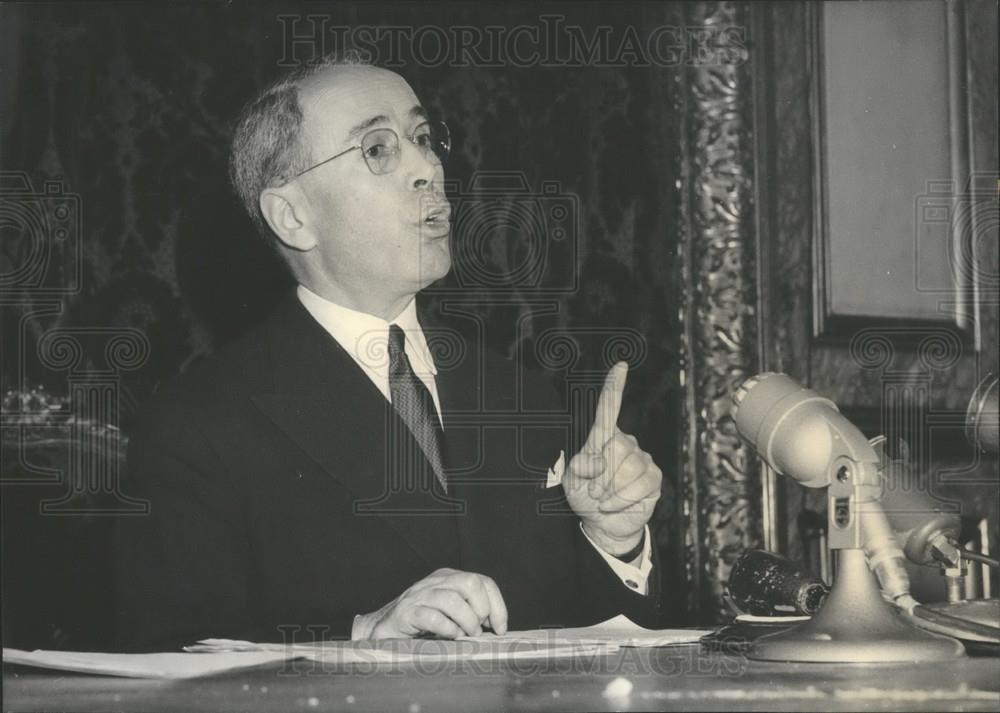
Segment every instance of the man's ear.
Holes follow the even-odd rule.
[[[308,251],[316,245],[316,239],[304,220],[305,202],[304,197],[292,184],[275,188],[267,188],[262,191],[259,198],[259,206],[266,222],[284,245],[298,251]]]

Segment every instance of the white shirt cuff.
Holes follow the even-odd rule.
[[[651,548],[651,536],[648,525],[645,528],[643,550],[637,566],[625,562],[604,551],[588,535],[580,522],[580,528],[582,533],[615,573],[629,589],[643,595],[647,595],[647,580],[652,569]]]

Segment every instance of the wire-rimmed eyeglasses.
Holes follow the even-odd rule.
[[[391,128],[383,127],[370,130],[364,135],[359,143],[337,154],[311,166],[296,174],[293,179],[328,163],[355,150],[360,150],[367,166],[374,175],[382,175],[394,172],[399,166],[401,158],[401,151],[398,134]],[[405,137],[419,149],[426,159],[435,164],[443,163],[450,153],[451,143],[450,133],[447,126],[443,121],[431,120],[422,123],[410,134]]]

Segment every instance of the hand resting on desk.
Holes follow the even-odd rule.
[[[352,631],[352,640],[365,639],[410,638],[426,633],[451,639],[461,636],[476,636],[482,634],[484,624],[488,624],[497,634],[503,635],[507,632],[508,614],[505,602],[496,583],[489,576],[442,567],[410,587],[398,597],[375,612],[357,616]]]

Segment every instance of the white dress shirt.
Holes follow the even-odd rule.
[[[298,298],[307,310],[354,360],[391,403],[388,340],[390,324],[398,325],[405,334],[405,352],[415,375],[422,381],[432,396],[436,411],[443,428],[443,418],[435,378],[437,372],[416,313],[416,303],[413,299],[402,312],[390,323],[376,316],[347,308],[326,300],[300,284],[297,290]]]
[[[347,308],[331,302],[299,284],[297,291],[298,299],[313,317],[355,361],[390,403],[388,336],[390,324],[398,325],[405,334],[405,351],[414,372],[430,393],[443,428],[443,418],[435,378],[437,371],[416,313],[416,301],[412,300],[400,314],[390,323],[379,317]],[[647,526],[643,551],[637,566],[624,562],[605,552],[583,533],[625,585],[633,591],[646,595],[648,576],[652,568],[650,534]]]

